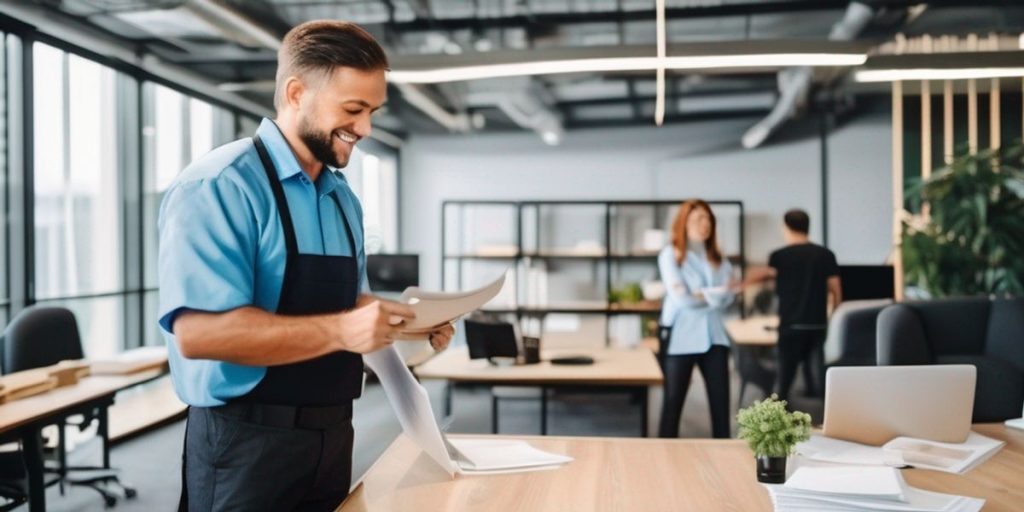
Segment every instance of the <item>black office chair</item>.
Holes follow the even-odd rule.
[[[76,320],[72,312],[62,307],[31,306],[21,311],[10,323],[4,331],[3,370],[8,373],[53,365],[63,360],[75,360],[84,358],[82,347]],[[57,449],[58,465],[56,470],[60,477],[62,492],[64,482],[93,489],[102,496],[107,506],[115,505],[118,497],[99,484],[114,484],[120,486],[126,498],[134,498],[136,490],[121,483],[115,469],[92,466],[70,466],[66,465],[65,440],[65,425],[76,425],[82,430],[98,417],[98,411],[91,411],[81,422],[71,423],[65,419],[58,427],[59,432]],[[70,477],[69,471],[88,471],[90,475],[83,477]],[[105,445],[110,442],[104,435],[102,441]]]

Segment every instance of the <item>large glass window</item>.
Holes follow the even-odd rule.
[[[118,104],[116,89],[117,71],[41,43],[33,46],[34,74],[34,240],[34,293],[37,300],[68,299],[123,292],[124,279],[123,260],[123,193],[117,132]],[[109,317],[91,319],[82,333],[88,356],[118,351],[123,343],[119,319]],[[79,304],[93,300],[97,314],[103,313],[100,303],[110,302],[109,297],[81,298]]]
[[[179,173],[193,161],[234,138],[234,118],[231,112],[158,84],[145,83],[143,87],[143,148],[144,162],[143,171],[144,246],[145,290],[144,300],[145,322],[145,344],[162,344],[156,321],[157,309],[157,270],[158,240],[157,223],[160,204],[166,191]]]
[[[6,226],[8,221],[7,205],[8,161],[9,163],[8,151],[10,146],[7,127],[10,119],[8,106],[9,77],[7,71],[7,38],[12,37],[0,32],[0,227]],[[7,271],[0,271],[0,325],[6,325],[9,314],[9,292]],[[7,229],[0,229],[0,269],[7,269]]]
[[[365,245],[367,253],[392,253],[398,251],[397,159],[392,153],[385,150],[372,150],[357,149],[353,154],[348,165],[343,172],[355,194],[360,198],[364,214]]]

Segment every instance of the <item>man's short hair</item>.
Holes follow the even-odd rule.
[[[293,28],[285,35],[278,53],[278,62],[274,103],[275,107],[279,109],[285,105],[284,87],[289,77],[296,76],[305,80],[307,84],[316,83],[328,77],[337,67],[349,67],[365,71],[386,70],[389,66],[387,57],[383,49],[367,31],[353,23],[333,20],[316,20],[301,24]]]
[[[810,220],[808,215],[804,210],[798,209],[791,209],[784,214],[784,222],[788,229],[794,232],[805,234],[809,233]]]

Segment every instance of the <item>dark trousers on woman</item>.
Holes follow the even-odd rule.
[[[825,328],[809,328],[805,329],[788,327],[782,327],[779,331],[779,336],[777,345],[778,387],[777,391],[780,399],[788,400],[791,387],[795,379],[798,366],[802,363],[805,382],[808,393],[812,395],[823,392],[824,383],[824,361],[823,346],[826,335]]]
[[[668,355],[663,358],[664,388],[664,396],[659,428],[659,438],[678,438],[680,417],[691,379],[694,366],[698,366],[703,377],[707,391],[713,437],[718,438],[730,438],[730,423],[729,404],[730,400],[728,359],[729,348],[719,345],[713,345],[708,351],[702,354]]]

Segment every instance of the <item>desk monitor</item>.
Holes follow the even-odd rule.
[[[827,371],[823,433],[828,437],[872,445],[881,445],[896,437],[904,436],[949,443],[963,443],[970,432],[976,381],[976,368],[972,365],[921,365],[917,366],[833,367]]]
[[[464,323],[467,343],[471,359],[476,359],[500,357],[516,358],[518,354],[518,346],[514,327],[511,323],[503,322],[483,322],[466,319]]]
[[[419,282],[419,261],[418,254],[372,254],[367,256],[367,275],[370,287],[375,292],[403,292],[408,286],[417,286]]]
[[[839,272],[842,288],[842,297],[843,301],[852,300],[885,299],[891,299],[895,297],[894,282],[894,268],[889,265],[839,265]]]

